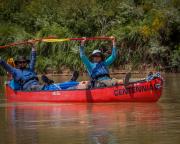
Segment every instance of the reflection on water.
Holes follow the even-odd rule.
[[[84,143],[88,142],[93,143],[116,143],[121,141],[119,138],[125,136],[127,132],[134,127],[157,130],[161,127],[160,123],[161,113],[162,110],[158,104],[154,103],[149,104],[133,103],[122,103],[120,104],[114,103],[110,104],[47,104],[40,104],[36,105],[28,104],[19,104],[11,105],[6,107],[6,115],[8,135],[6,135],[6,143],[43,143],[41,144],[55,142],[72,143],[75,141],[80,143]]]
[[[180,91],[179,87],[180,83],[180,75],[170,75],[166,76],[163,95],[158,103],[111,103],[89,104],[78,104],[66,103],[62,104],[52,103],[6,103],[4,96],[0,96],[0,144],[73,144],[117,144],[121,143],[136,144],[141,144],[163,143],[174,144],[180,142],[180,99],[179,101]]]

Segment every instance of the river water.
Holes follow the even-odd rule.
[[[2,87],[3,79],[0,78],[1,85],[0,106],[0,144],[122,144],[126,143],[131,144],[180,144],[180,74],[164,74],[165,81],[163,94],[160,100],[156,103],[111,103],[89,104],[76,104],[70,103],[66,104],[48,103],[7,103],[3,93]]]

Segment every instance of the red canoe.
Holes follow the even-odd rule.
[[[144,80],[131,83],[127,86],[126,86],[122,84],[115,86],[101,88],[97,88],[86,90],[68,90],[48,91],[36,91],[32,92],[22,91],[15,91],[12,89],[7,85],[6,86],[6,96],[8,100],[8,101],[17,102],[92,102],[123,102],[157,102],[160,97],[162,93],[163,80],[160,78],[154,78],[154,79],[150,81],[146,81]]]

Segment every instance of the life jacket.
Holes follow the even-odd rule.
[[[9,86],[14,90],[21,90],[21,86],[18,84],[20,83],[18,83],[13,79],[9,81]]]
[[[104,63],[105,62],[99,62],[101,63],[97,63],[95,67],[93,69],[91,74],[91,78],[94,80],[98,80],[99,78],[106,77],[111,77],[109,75],[109,71],[107,67]]]
[[[15,82],[19,84],[21,88],[21,90],[25,90],[26,89],[31,85],[35,84],[39,84],[39,81],[37,76],[36,73],[28,69],[20,70],[22,69],[17,69],[16,74],[14,77]]]

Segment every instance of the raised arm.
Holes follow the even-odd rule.
[[[8,72],[13,75],[14,75],[15,71],[15,68],[8,64],[3,60],[0,60],[0,65]]]
[[[117,56],[117,54],[116,50],[117,52],[116,47],[115,39],[116,38],[112,37],[112,41],[113,45],[111,56],[108,57],[105,61],[105,63],[107,66],[112,64],[115,60]]]
[[[80,53],[80,57],[82,61],[85,65],[89,73],[90,73],[90,72],[92,68],[92,64],[89,60],[85,54],[84,50],[84,46],[85,40],[83,40],[82,42],[81,40]]]
[[[29,65],[30,70],[34,71],[35,67],[36,59],[36,49],[33,43],[32,42],[28,42],[31,43],[32,47],[31,56],[29,57],[31,57]]]

